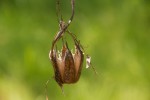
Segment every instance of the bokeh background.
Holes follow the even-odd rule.
[[[150,0],[76,0],[75,4],[75,17],[69,28],[78,38],[81,42],[86,51],[92,58],[92,63],[99,75],[100,76],[96,76],[91,68],[86,69],[84,64],[81,77],[78,83],[71,85],[64,85],[65,97],[62,93],[60,88],[52,78],[48,85],[48,92],[49,100],[150,100]],[[52,40],[58,30],[58,26],[56,12],[56,0],[0,0],[0,100],[45,100],[45,84],[47,80],[53,76],[53,70],[48,55],[51,45]],[[70,0],[61,0],[61,5],[64,19],[67,20],[70,16]]]

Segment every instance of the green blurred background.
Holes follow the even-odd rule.
[[[150,100],[150,0],[81,0],[76,0],[75,11],[75,17],[69,28],[78,37],[85,48],[86,52],[92,57],[92,62],[94,66],[99,74],[99,76],[95,75],[92,69],[86,69],[84,64],[81,77],[78,83],[71,85],[64,85],[65,97],[62,93],[60,88],[55,81],[51,79],[48,85],[48,92],[49,100]],[[55,34],[58,30],[58,26],[56,14],[56,0],[0,0],[0,100],[45,100],[45,90],[44,86],[46,81],[53,76],[53,70],[48,55],[51,45],[52,40]],[[64,18],[67,19],[70,17],[70,0],[61,0],[62,9]]]

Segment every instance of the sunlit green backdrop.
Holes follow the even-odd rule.
[[[150,100],[150,0],[75,0],[75,17],[69,28],[79,39],[86,51],[92,58],[92,63],[99,75],[100,76],[96,76],[91,68],[86,69],[84,63],[81,77],[78,83],[71,85],[64,85],[64,89],[65,95],[63,95],[60,88],[52,78],[48,85],[48,94],[49,100]],[[58,26],[56,14],[56,0],[0,0],[0,100],[45,100],[45,84],[47,80],[53,76],[53,69],[48,56],[52,40],[59,28]],[[60,0],[64,19],[67,20],[70,16],[70,0]]]

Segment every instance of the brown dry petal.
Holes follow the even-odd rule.
[[[82,69],[82,66],[84,58],[83,52],[81,50],[79,45],[77,43],[75,46],[75,52],[74,57],[73,55],[75,65],[76,75],[76,81],[78,81],[79,80]]]

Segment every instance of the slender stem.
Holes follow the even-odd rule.
[[[72,14],[69,21],[67,22],[70,23],[71,23],[73,19],[74,15],[75,10],[74,12],[74,10],[75,0],[71,0],[72,12]]]
[[[71,0],[72,13],[70,18],[67,24],[65,25],[63,26],[65,27],[61,27],[59,31],[55,37],[55,38],[52,43],[52,51],[53,53],[53,49],[57,41],[60,39],[67,29],[72,21],[74,16],[74,10],[75,0]],[[60,10],[60,4],[59,0],[57,0],[57,8],[56,6],[57,10],[57,18],[59,13],[61,13]],[[62,21],[62,15],[60,14],[61,18],[60,21]],[[61,24],[61,22],[58,23]]]
[[[56,5],[57,3],[56,10],[56,14],[58,18],[58,21],[63,21],[63,20],[60,7],[60,0],[57,0],[57,1]],[[71,5],[72,13],[70,18],[68,22],[70,24],[72,21],[74,17],[74,11],[75,13],[74,8],[75,4],[75,0],[71,0]],[[59,20],[59,16],[60,14],[60,18]]]

